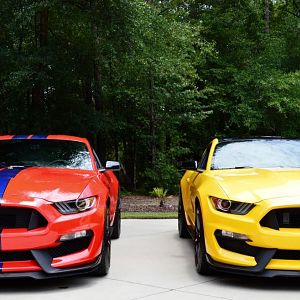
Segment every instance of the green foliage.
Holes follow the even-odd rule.
[[[195,21],[202,20],[202,36],[206,41],[215,45],[213,55],[210,51],[198,66],[198,75],[200,79],[198,86],[202,102],[211,113],[207,117],[202,123],[202,130],[195,133],[199,140],[208,141],[211,136],[283,135],[292,136],[299,136],[299,122],[295,116],[299,116],[299,103],[300,99],[298,70],[300,61],[299,42],[299,29],[300,19],[290,1],[212,1],[198,1],[203,5],[193,6]],[[266,21],[265,7],[268,3],[270,12],[269,21]],[[197,144],[191,150],[195,152]],[[267,22],[269,30],[265,31]]]
[[[178,215],[178,213],[176,212],[130,212],[124,211],[126,212],[122,212],[122,219],[177,219]]]
[[[180,175],[176,166],[176,162],[172,161],[166,161],[166,155],[161,152],[154,166],[146,169],[141,177],[141,178],[145,183],[144,187],[148,190],[150,190],[154,187],[160,186],[164,186],[169,192],[173,194],[177,192],[178,188],[178,184],[180,177]]]
[[[159,187],[155,187],[150,193],[150,195],[156,198],[162,198],[166,197],[168,190],[166,190],[163,188]]]
[[[95,0],[87,1],[68,0],[64,1],[9,0],[0,2],[0,134],[35,133],[61,133],[79,135],[88,137],[102,159],[118,159],[122,161],[125,171],[120,180],[127,190],[143,190],[147,192],[158,186],[163,186],[172,193],[176,192],[180,175],[177,171],[180,161],[191,158],[199,159],[202,150],[213,136],[278,135],[299,136],[300,132],[300,22],[299,1],[218,0],[156,1]]]

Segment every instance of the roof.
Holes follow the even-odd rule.
[[[218,139],[219,144],[222,143],[226,143],[241,142],[259,140],[300,140],[300,138],[291,138],[279,136],[254,136],[252,137],[245,137],[241,138],[237,137],[225,138]]]
[[[62,140],[76,141],[80,142],[87,143],[87,139],[79,137],[67,135],[49,135],[35,134],[31,134],[29,135],[6,135],[0,136],[0,140],[22,139],[43,139]]]

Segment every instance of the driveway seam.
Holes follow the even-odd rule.
[[[193,286],[199,285],[216,280],[217,279],[208,280],[204,282],[177,288],[169,288],[153,285],[146,284],[142,283],[135,282],[124,280],[117,279],[111,278],[105,278],[105,280],[109,280],[127,283],[143,286],[144,286],[161,289],[165,291],[163,291],[135,298],[131,298],[131,300],[135,300],[142,299],[156,295],[167,293],[174,291],[181,293],[192,294],[196,295],[200,295],[217,299],[232,300],[232,298],[229,298],[211,295],[207,294],[199,293],[195,292],[185,291],[180,290],[180,289]]]
[[[147,295],[135,298],[131,298],[130,300],[136,300],[143,299],[154,296],[162,294],[166,294],[174,291],[180,293],[184,294],[189,294],[203,296],[212,298],[217,299],[229,300],[233,300],[233,298],[228,298],[217,296],[205,294],[193,292],[184,291],[180,291],[176,289],[169,289],[168,291],[164,291]]]
[[[122,282],[127,283],[138,285],[150,287],[163,289],[167,291],[171,290],[169,289],[171,288],[164,287],[153,285],[142,283],[130,281],[120,279],[110,278],[105,278],[105,280],[109,280]]]
[[[130,300],[134,300],[143,299],[149,297],[158,295],[168,293],[172,291],[173,290],[167,290],[165,291],[159,292],[143,296],[135,298],[131,298]]]
[[[203,284],[210,282],[215,281],[218,279],[216,278],[208,280],[201,282],[199,282],[197,283],[184,286],[182,286],[175,289],[178,290],[185,288],[190,287],[191,287]]]

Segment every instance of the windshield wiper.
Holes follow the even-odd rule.
[[[14,162],[10,163],[4,162],[0,162],[0,168],[10,168],[31,167],[36,166],[36,165],[20,161],[21,162]]]
[[[255,167],[245,166],[237,166],[235,167],[221,168],[212,168],[212,170],[225,170],[240,169],[245,169],[250,168],[248,169],[253,168]]]
[[[232,169],[241,169],[252,168],[254,167],[246,166],[237,166]]]

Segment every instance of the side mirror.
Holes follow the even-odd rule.
[[[115,161],[107,161],[106,164],[105,169],[108,170],[115,171],[119,171],[121,170],[121,166],[119,162]]]
[[[181,169],[184,170],[191,170],[196,171],[198,168],[198,162],[193,160],[188,160],[190,161],[185,161],[182,165]]]

